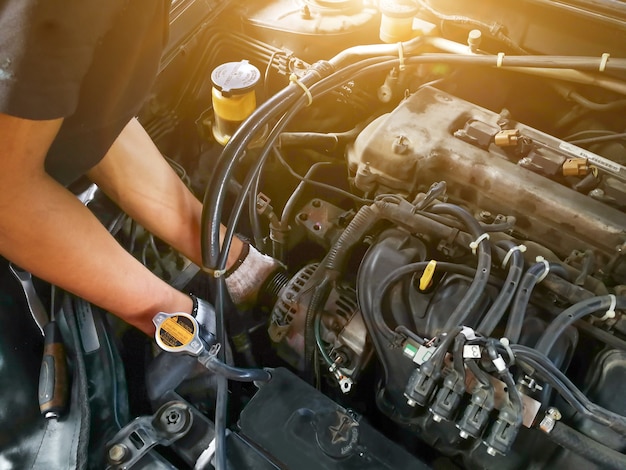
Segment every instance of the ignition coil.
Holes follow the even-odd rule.
[[[493,456],[498,454],[506,455],[513,443],[518,433],[521,423],[518,412],[509,404],[501,408],[497,419],[483,443],[488,446],[487,453]]]
[[[411,374],[405,390],[405,396],[409,405],[414,406],[417,404],[421,406],[426,406],[430,399],[435,389],[437,382],[441,375],[440,369],[429,360],[424,363]]]
[[[437,422],[451,419],[454,413],[458,407],[465,392],[465,383],[464,379],[458,371],[454,369],[450,369],[443,382],[443,386],[439,391],[433,404],[429,410],[433,415],[433,420]]]
[[[456,426],[460,432],[460,437],[466,439],[470,436],[476,438],[480,436],[488,421],[490,413],[494,407],[494,391],[492,387],[485,387],[481,386],[476,389],[472,395],[470,403],[465,410],[462,417]]]

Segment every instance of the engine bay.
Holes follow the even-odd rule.
[[[221,358],[239,371],[266,371],[269,376],[231,372],[230,381],[203,370],[192,356],[159,353],[153,341],[78,298],[64,300],[65,334],[75,340],[73,370],[83,370],[91,417],[84,459],[88,468],[287,468],[291,469],[412,468],[624,468],[626,443],[626,211],[626,3],[612,0],[462,2],[457,0],[297,0],[247,1],[173,0],[170,15],[171,30],[160,73],[138,118],[179,175],[203,202],[204,267],[195,266],[124,215],[100,193],[90,199],[90,207],[129,251],[170,284],[213,301],[223,331]],[[226,297],[219,277],[230,237],[237,232],[285,266],[262,290],[257,304],[241,312]],[[217,233],[221,221],[231,229],[221,249]],[[86,184],[75,192],[98,191]]]

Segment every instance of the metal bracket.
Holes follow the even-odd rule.
[[[180,439],[188,433],[193,423],[193,416],[188,405],[182,402],[174,401],[167,403],[160,407],[154,415],[138,417],[123,428],[106,444],[108,465],[107,469],[118,470],[129,469],[135,464],[156,445],[168,446]]]

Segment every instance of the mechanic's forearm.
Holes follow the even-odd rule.
[[[89,177],[128,214],[142,226],[199,265],[201,265],[200,236],[200,224],[202,209],[201,203],[182,182],[161,154],[139,122],[133,118],[125,128],[102,161],[88,173]],[[227,267],[236,262],[242,247],[242,241],[235,239],[230,250]]]
[[[148,271],[121,247],[92,214],[68,191],[49,176],[44,169],[45,156],[62,123],[62,119],[37,121],[19,118],[0,113],[0,207],[0,254],[30,271],[35,275],[78,295],[121,317],[149,334],[153,331],[151,317],[159,311],[190,311],[192,301],[185,295],[170,287]]]
[[[4,190],[0,207],[0,251],[6,257],[38,276],[110,311],[149,334],[154,330],[150,319],[159,311],[191,311],[191,301],[189,297],[173,289],[151,273],[124,250],[104,228],[96,218],[71,194],[46,175],[42,175],[32,179],[32,187],[14,188],[10,191]]]

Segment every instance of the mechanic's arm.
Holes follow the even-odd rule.
[[[150,319],[159,311],[191,311],[192,301],[188,296],[172,288],[153,274],[124,250],[93,215],[67,190],[50,177],[44,170],[44,159],[49,147],[60,127],[62,120],[34,121],[17,118],[0,113],[0,254],[41,278],[73,293],[115,314],[150,335],[154,329]],[[164,225],[175,223],[166,219],[167,214],[163,214],[161,220]]]
[[[196,264],[201,265],[200,235],[201,203],[184,184],[163,157],[145,130],[136,119],[132,119],[119,136],[103,160],[88,173],[89,178],[94,182],[129,215],[146,229],[192,260]],[[240,239],[234,238],[232,243],[227,262],[227,269],[238,259],[243,244]],[[221,225],[221,236],[225,233]]]

